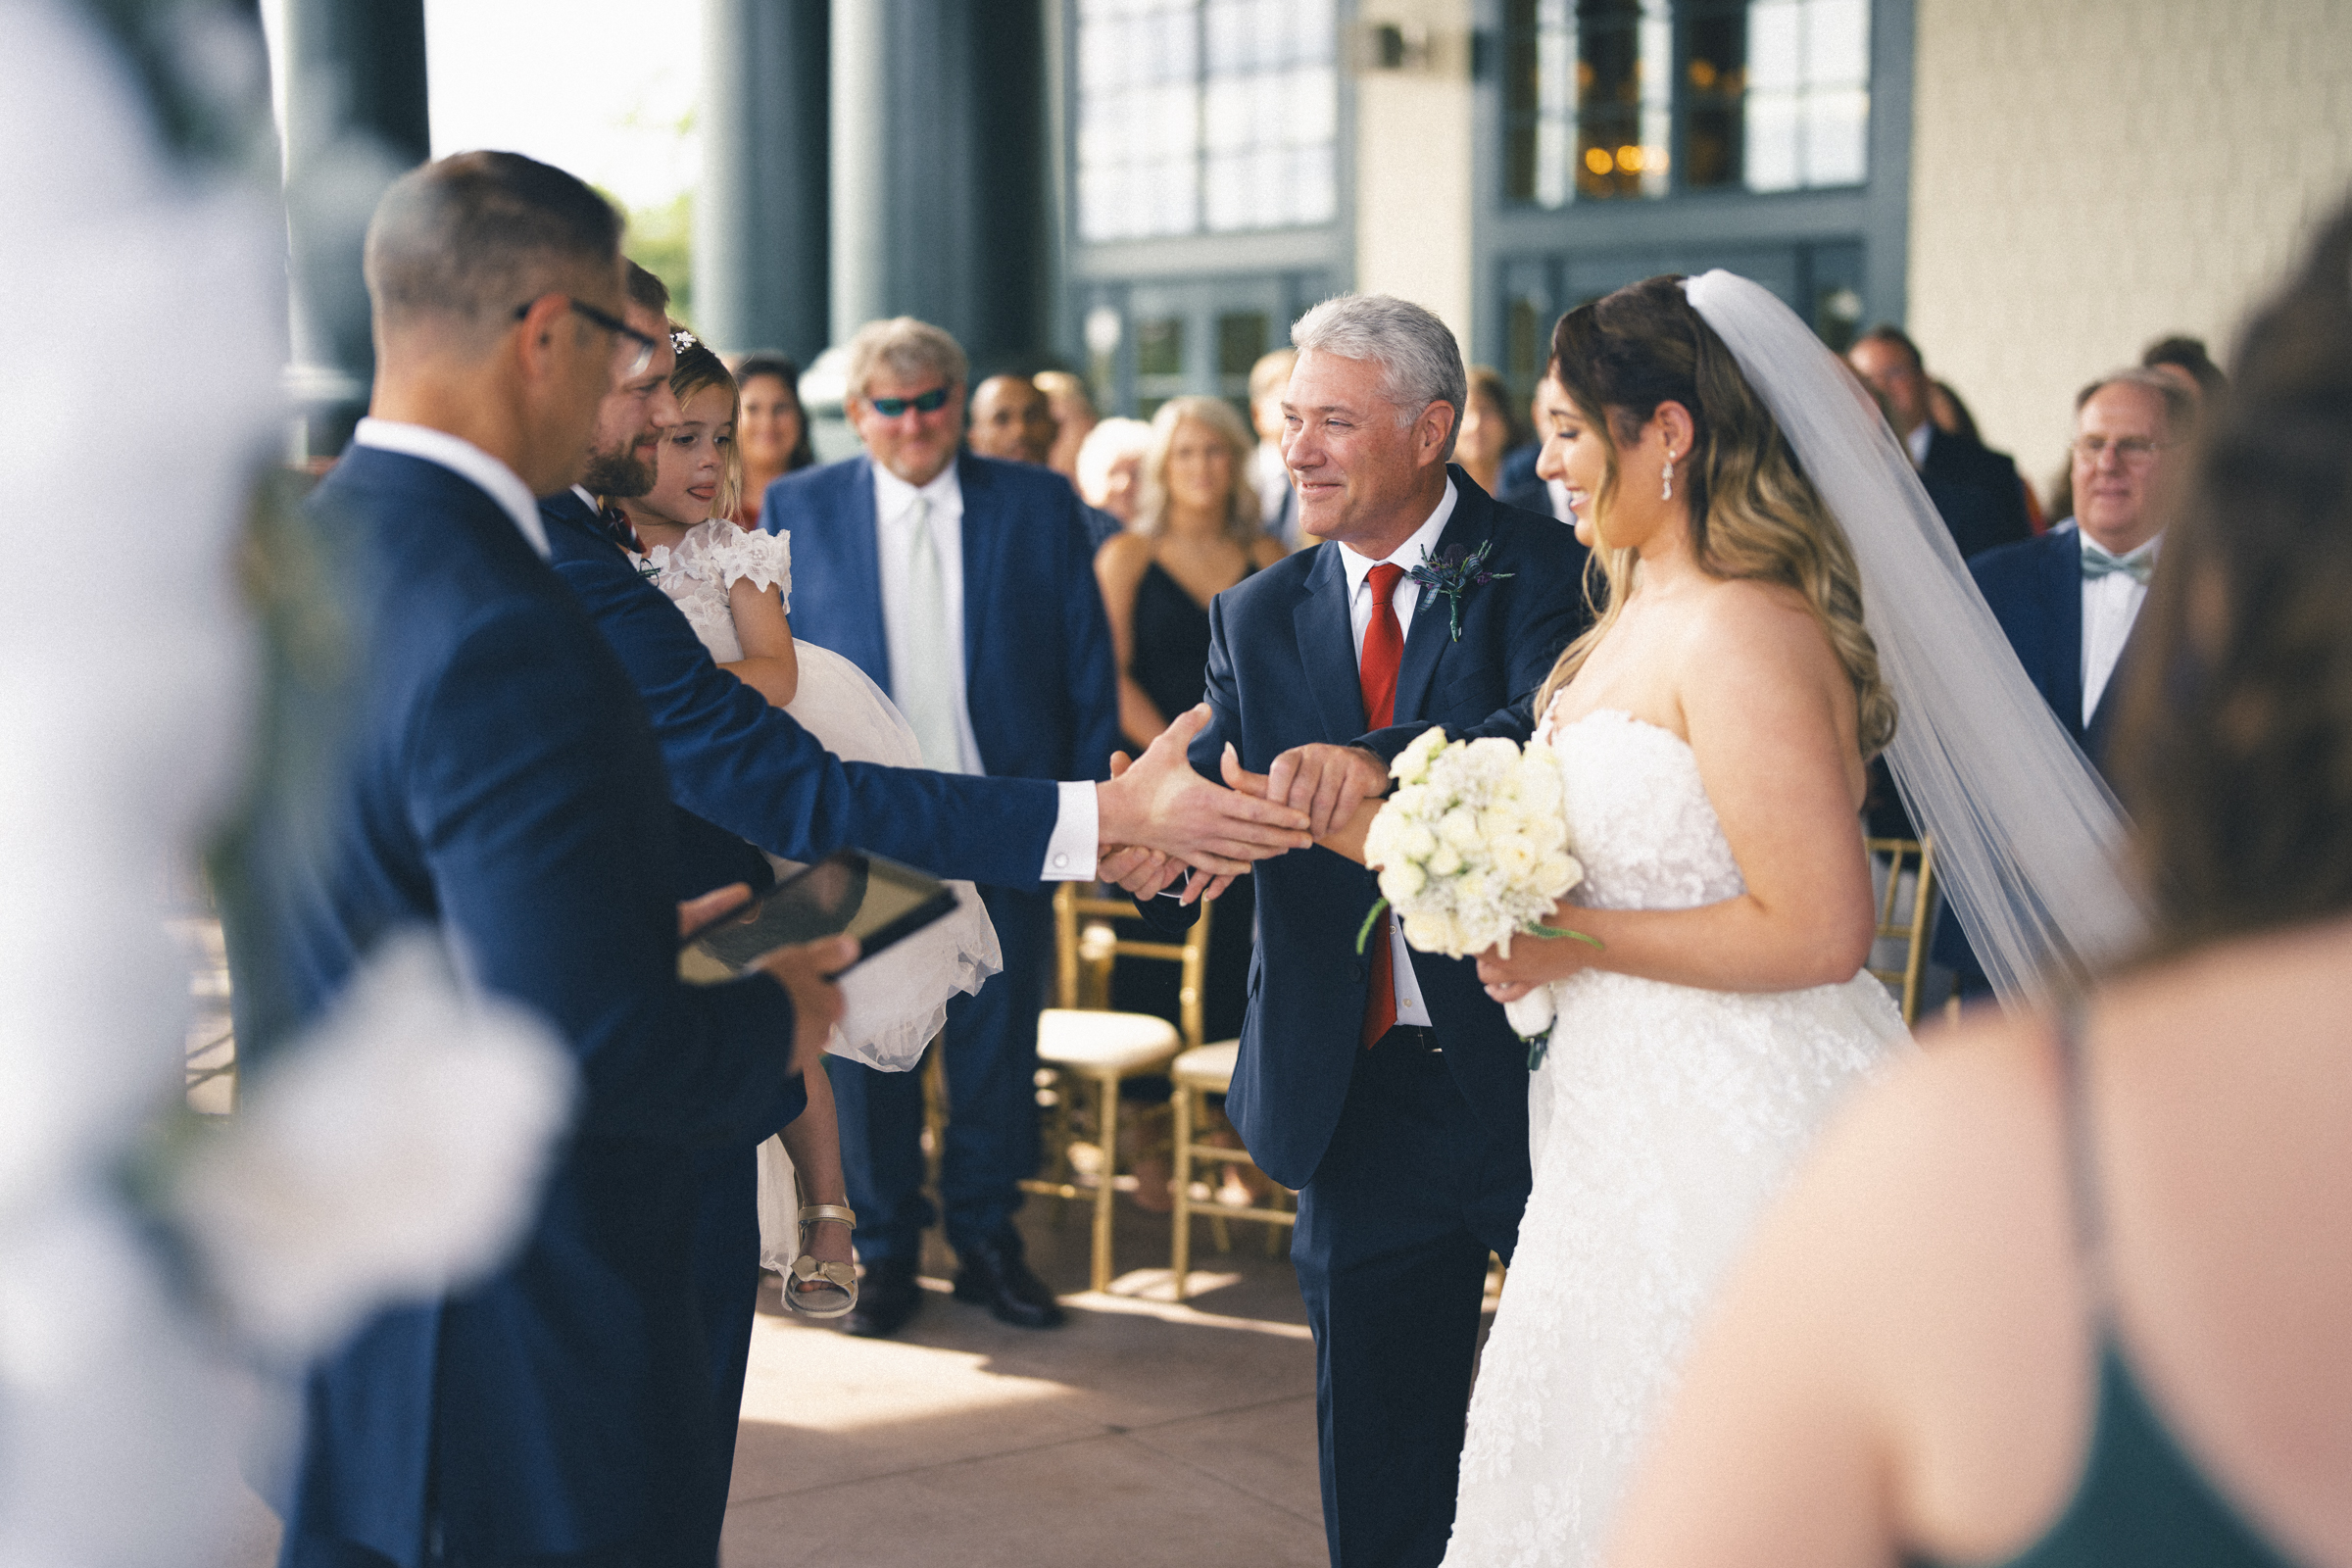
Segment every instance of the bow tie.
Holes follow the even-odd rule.
[[[2142,587],[2148,586],[2152,573],[2153,562],[2148,556],[2118,557],[2084,537],[2081,542],[2081,570],[2084,581],[2092,581],[2113,573],[2122,573],[2130,576]]]

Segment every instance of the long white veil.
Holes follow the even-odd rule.
[[[2142,912],[2119,865],[2125,822],[2110,792],[2031,686],[1901,447],[1870,396],[1796,315],[1761,285],[1719,270],[1685,282],[1689,302],[1724,341],[1771,412],[1849,543],[1860,571],[1865,617],[1900,712],[1888,763],[1915,824],[1934,840],[1937,874],[1996,992],[2005,1001],[2039,994],[2055,980],[2122,952],[2142,929]]]

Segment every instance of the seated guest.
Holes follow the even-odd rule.
[[[1937,431],[1979,447],[1984,446],[1981,434],[1971,412],[1956,390],[1940,379],[1932,379],[1929,386],[1929,405],[1931,418]],[[2020,475],[2030,529],[2035,536],[2045,531],[2046,522],[2034,487]]]
[[[1085,504],[1113,517],[1124,527],[1132,522],[1140,495],[1140,473],[1143,458],[1151,443],[1151,427],[1143,421],[1116,416],[1101,420],[1081,445],[1078,460],[1077,489]]]
[[[966,446],[981,457],[1045,466],[1054,446],[1057,428],[1045,393],[1029,377],[1009,374],[988,376],[972,390]]]
[[[348,645],[304,703],[275,716],[306,764],[290,798],[257,802],[254,833],[233,851],[242,889],[230,941],[240,1055],[254,1060],[335,1006],[357,964],[400,929],[431,931],[481,992],[537,1016],[573,1054],[579,1102],[528,1234],[504,1268],[456,1295],[382,1312],[309,1372],[299,1403],[300,1451],[278,1498],[287,1568],[373,1568],[430,1557],[441,1563],[710,1563],[716,1553],[724,1496],[711,1439],[718,1413],[696,1281],[697,1154],[753,1144],[793,1119],[841,1000],[827,981],[855,953],[845,940],[770,954],[749,977],[712,988],[681,985],[670,792],[654,737],[612,656],[546,562],[551,542],[532,496],[578,480],[607,405],[666,406],[670,344],[627,320],[617,212],[571,175],[514,154],[472,152],[422,166],[391,184],[370,222],[364,254],[377,362],[369,416],[305,508],[322,559],[347,566]]]
[[[1031,379],[1045,395],[1057,431],[1046,465],[1075,483],[1077,474],[1077,454],[1082,443],[1100,419],[1083,377],[1066,370],[1051,369],[1040,372]]]
[[[1066,480],[1045,468],[960,452],[968,367],[962,348],[941,328],[905,317],[861,326],[847,345],[846,408],[866,454],[777,480],[768,493],[763,526],[792,536],[801,637],[844,655],[883,688],[912,726],[927,765],[949,774],[1098,777],[1119,746],[1116,669],[1079,500]],[[1037,1164],[1036,1036],[1053,938],[1051,898],[1028,876],[977,880],[1004,953],[1004,971],[979,993],[951,1003],[941,1048],[950,1106],[939,1174],[947,1237],[960,1263],[954,1294],[1017,1326],[1044,1328],[1063,1321],[1051,1290],[1028,1269],[1012,1217]],[[923,1301],[915,1277],[922,1234],[935,1215],[925,1195],[924,1100],[918,1074],[885,1073],[835,1057],[827,1060],[844,1128],[845,1163],[866,1279],[849,1329],[868,1336],[893,1334]]]
[[[1532,458],[1523,477],[1514,483],[1509,482],[1511,467],[1505,464],[1506,488],[1497,498],[1507,505],[1542,514],[1548,514],[1572,528],[1576,525],[1564,480],[1544,478],[1537,472]],[[1564,422],[1573,416],[1573,406],[1558,380],[1548,370],[1539,382],[1531,406],[1539,454],[1542,442],[1564,430]]]
[[[1898,327],[1881,324],[1863,335],[1846,354],[1850,367],[1878,396],[1964,559],[1998,546],[2028,540],[2033,534],[2022,480],[2009,457],[1939,430],[1931,416],[1931,384],[1917,347]]]
[[[744,481],[732,520],[745,529],[757,528],[765,486],[785,473],[812,466],[815,461],[806,417],[798,397],[799,368],[783,355],[762,352],[744,356],[737,364],[734,375],[741,390],[741,414],[736,426],[736,446],[744,470]]]
[[[1513,401],[1499,374],[1490,367],[1480,366],[1468,369],[1468,403],[1456,442],[1456,461],[1479,486],[1494,497],[1502,493],[1502,465],[1505,454],[1523,445],[1525,437],[1513,413]]]
[[[2243,1568],[2352,1563],[2352,212],[2327,228],[2302,277],[2255,320],[2174,523],[2117,733],[2113,771],[2135,825],[2132,857],[2155,925],[2142,954],[2046,1011],[1985,1018],[1915,1058],[1850,1107],[1760,1235],[1699,1343],[1606,1561],[1618,1568],[1720,1564],[2129,1564]]]
[[[1258,497],[1261,526],[1291,551],[1305,542],[1298,526],[1296,498],[1281,447],[1285,426],[1281,403],[1297,359],[1297,351],[1286,345],[1266,353],[1252,364],[1247,386],[1252,427],[1258,439],[1250,460],[1250,480]]]

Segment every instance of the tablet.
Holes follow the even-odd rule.
[[[688,937],[680,956],[680,977],[705,984],[731,978],[758,957],[777,948],[846,934],[860,941],[858,963],[954,911],[958,906],[953,889],[922,871],[862,852],[846,848],[784,878],[763,897]]]

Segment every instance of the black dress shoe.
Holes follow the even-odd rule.
[[[986,1305],[998,1320],[1027,1328],[1056,1327],[1065,1320],[1051,1289],[1026,1266],[1019,1235],[1008,1228],[994,1237],[958,1250],[959,1268],[952,1290],[956,1299]]]
[[[844,1332],[857,1337],[885,1338],[897,1333],[921,1305],[923,1294],[916,1277],[916,1264],[910,1259],[883,1258],[865,1265],[857,1302],[841,1321]]]

